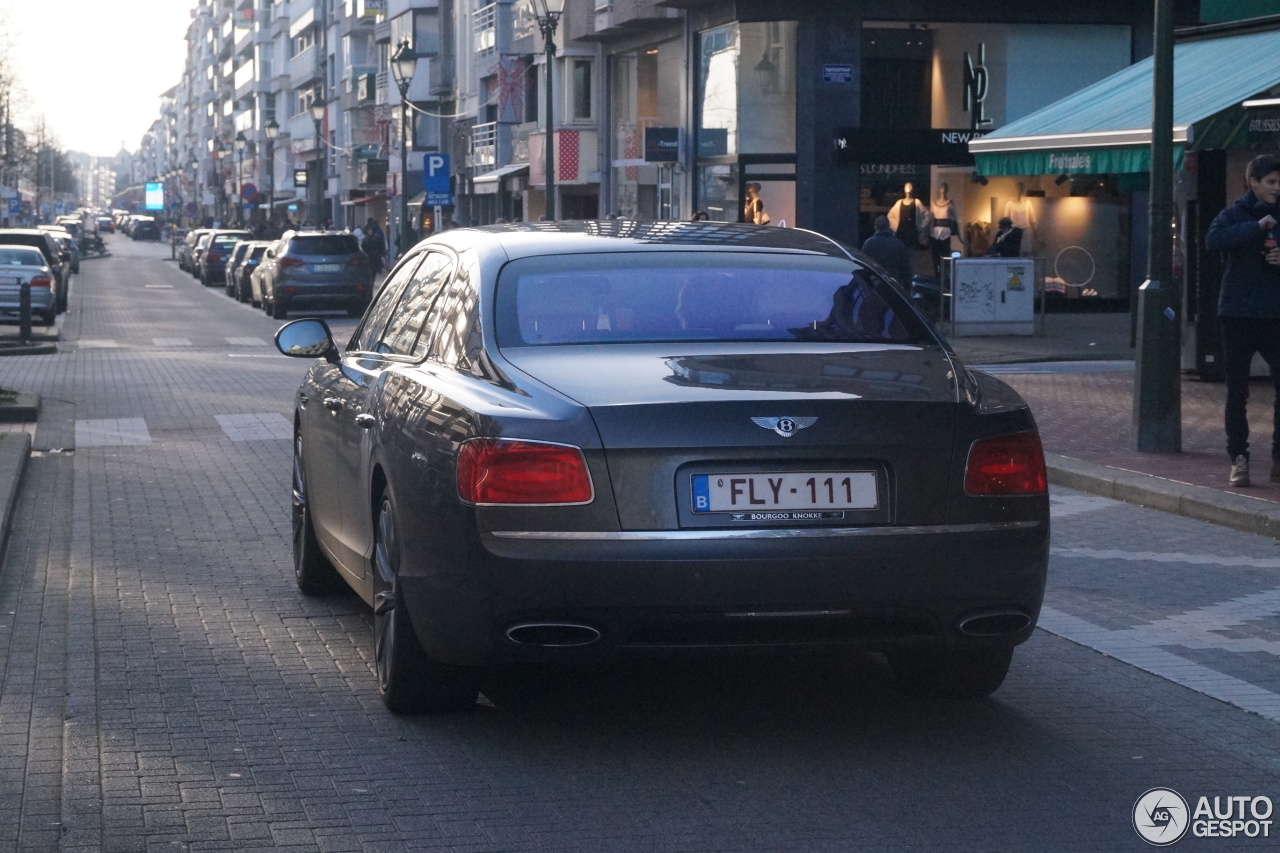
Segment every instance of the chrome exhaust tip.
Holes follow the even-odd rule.
[[[568,623],[536,622],[527,622],[514,625],[506,629],[505,634],[508,640],[520,645],[548,648],[571,648],[592,645],[602,638],[601,632],[597,629],[587,625]]]
[[[1015,634],[1023,630],[1032,622],[1026,613],[1016,610],[1001,610],[983,612],[964,617],[957,622],[957,629],[960,633],[973,637],[997,637]]]

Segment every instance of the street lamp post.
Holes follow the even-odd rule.
[[[326,159],[322,137],[322,123],[326,114],[326,104],[318,98],[310,106],[310,112],[314,122],[317,156],[317,173],[315,195],[316,201],[313,214],[313,218],[318,228],[327,217],[324,216],[324,203],[325,185],[327,181],[326,170]]]
[[[234,145],[237,155],[237,164],[236,177],[233,186],[237,199],[236,203],[237,213],[237,224],[243,226],[244,222],[243,212],[244,208],[242,199],[240,195],[240,188],[242,181],[243,155],[248,142],[242,130],[235,136]]]
[[[198,218],[202,199],[199,182],[199,159],[193,156],[190,165],[193,175],[191,183],[192,189],[192,193],[191,204],[195,211],[190,223],[191,227],[197,227]]]
[[[563,12],[565,0],[534,0],[534,9],[538,25],[544,39],[545,54],[546,96],[545,117],[546,121],[545,144],[545,169],[546,217],[550,220],[558,220],[557,201],[555,183],[553,83],[554,58],[556,51],[554,39],[559,20]]]
[[[264,133],[267,139],[267,148],[266,167],[268,188],[267,201],[267,209],[265,218],[268,223],[272,222],[274,217],[274,145],[280,129],[273,117],[264,124]]]
[[[400,193],[401,199],[401,212],[398,239],[401,256],[409,249],[409,214],[407,188],[408,163],[409,159],[407,132],[409,113],[408,91],[415,72],[418,56],[411,46],[408,40],[404,39],[400,42],[397,50],[391,58],[391,72],[401,95],[401,125],[400,129],[401,179]]]

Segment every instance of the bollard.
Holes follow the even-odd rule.
[[[25,343],[30,342],[32,336],[31,313],[31,286],[29,281],[24,281],[20,284],[19,301],[20,339]]]
[[[171,260],[176,260],[177,246],[177,239],[173,230],[170,231],[171,253]]]

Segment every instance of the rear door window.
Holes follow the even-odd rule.
[[[388,323],[378,347],[379,352],[400,355],[420,360],[426,356],[429,334],[422,334],[429,313],[453,267],[452,258],[440,252],[428,252],[421,263]]]
[[[348,351],[359,352],[375,352],[388,321],[396,309],[406,285],[410,282],[421,260],[421,256],[409,260],[397,270],[394,276],[386,281],[376,295],[373,303],[366,313],[362,322],[356,329],[348,346]]]

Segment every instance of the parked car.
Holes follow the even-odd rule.
[[[80,270],[80,251],[78,241],[70,231],[61,225],[37,225],[39,229],[49,233],[54,237],[67,261],[69,273],[78,274]]]
[[[967,369],[900,290],[860,253],[810,231],[748,226],[603,221],[455,228],[420,243],[397,265],[341,352],[323,320],[301,319],[280,328],[275,341],[283,354],[314,359],[295,399],[292,482],[294,577],[305,594],[346,582],[373,608],[374,661],[381,698],[395,712],[471,707],[482,674],[518,661],[581,663],[656,651],[866,648],[882,652],[904,691],[976,699],[1000,687],[1016,646],[1032,634],[1041,607],[1048,559],[1049,514],[1045,466],[1034,418],[1016,392],[993,376]]]
[[[271,241],[247,241],[241,244],[244,248],[243,252],[234,270],[228,272],[229,280],[229,293],[240,302],[251,302],[256,308],[260,303],[254,299],[251,278],[252,273],[257,269],[267,248],[271,245]]]
[[[279,320],[297,306],[345,309],[350,316],[359,316],[369,302],[373,287],[373,273],[368,257],[360,248],[356,236],[346,232],[308,232],[290,231],[282,235],[270,261],[262,271],[264,310]]]
[[[177,250],[177,258],[180,269],[189,272],[193,272],[194,268],[193,256],[196,245],[200,238],[211,231],[212,229],[197,228],[188,230]]]
[[[114,220],[109,216],[102,215],[97,217],[97,221],[100,232],[114,233],[116,229]]]
[[[278,241],[264,241],[266,245],[257,265],[249,273],[250,289],[250,301],[254,307],[262,307],[264,311],[267,310],[264,298],[264,279],[267,272],[272,266],[275,260]]]
[[[161,240],[159,225],[153,216],[133,216],[129,236],[134,240]]]
[[[252,239],[252,234],[245,230],[218,230],[210,231],[198,259],[197,276],[205,286],[213,286],[224,283],[226,260],[236,245],[243,241]]]
[[[9,245],[0,245],[0,312],[6,317],[15,318],[20,316],[20,293],[23,283],[29,283],[31,318],[46,325],[53,325],[57,312],[57,301],[54,286],[55,276],[43,254],[35,247]]]
[[[55,300],[57,314],[67,311],[71,271],[69,250],[64,250],[58,243],[55,237],[47,231],[36,229],[0,229],[0,245],[24,245],[39,249],[54,274]]]

